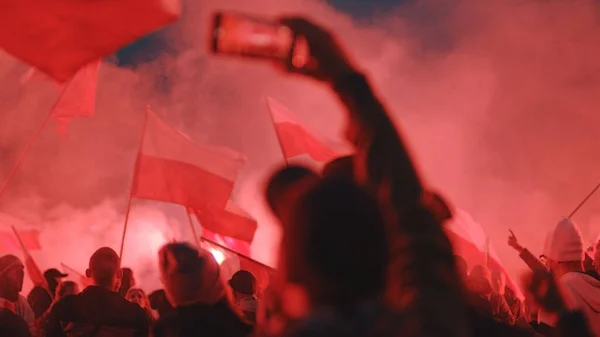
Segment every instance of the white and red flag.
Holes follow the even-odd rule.
[[[488,237],[482,227],[466,211],[456,208],[454,212],[452,220],[448,221],[446,227],[446,232],[453,246],[455,254],[460,256],[465,259],[470,269],[477,265],[486,265],[491,269],[495,269],[499,270],[505,275],[507,282],[507,286],[513,290],[517,295],[522,298],[522,294],[517,286],[508,274],[490,242]]]
[[[233,202],[229,201],[224,209],[217,209],[212,207],[202,210],[198,209],[194,209],[194,213],[203,229],[203,235],[211,240],[218,235],[222,238],[224,242],[228,247],[245,255],[249,254],[249,246],[253,240],[257,227],[257,222],[248,214]]]
[[[231,195],[237,175],[245,162],[245,157],[231,150],[224,148],[206,146],[195,142],[185,135],[164,122],[152,112],[147,112],[147,120],[133,178],[132,197],[168,202],[182,205],[195,210],[201,210],[211,208],[224,210]]]
[[[29,251],[41,250],[41,245],[39,239],[40,232],[36,230],[19,230],[18,234],[25,248]],[[7,231],[0,231],[0,251],[7,252],[7,251],[14,252],[18,252],[22,250],[18,239],[13,232]]]
[[[89,117],[93,116],[95,108],[97,80],[101,61],[95,61],[80,69],[62,88],[57,101],[51,113],[52,117],[58,122],[58,133],[65,136],[68,125],[73,118],[82,117]]]
[[[181,0],[113,0],[91,1],[51,0],[0,0],[0,47],[16,57],[62,83],[73,77],[78,70],[87,64],[111,54],[145,35],[176,21],[181,13]]]
[[[321,140],[300,123],[292,112],[283,105],[272,98],[266,97],[266,103],[273,120],[274,125],[280,145],[286,160],[305,154],[310,156],[315,162],[327,162],[339,156],[339,154],[332,150]]]

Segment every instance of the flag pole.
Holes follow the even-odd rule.
[[[278,143],[282,156],[285,162],[286,166],[289,166],[289,162],[285,154],[285,151],[283,147],[283,142],[282,144],[281,138],[277,130],[275,122],[271,108],[268,102],[268,98],[263,97],[263,100],[266,106],[269,117],[270,120],[273,126]]]
[[[186,211],[190,227],[194,236],[195,241],[198,249],[202,248],[201,247],[201,243],[195,227],[189,207],[186,207]]]
[[[485,246],[485,263],[488,268],[490,265],[490,241],[489,237],[486,237]]]
[[[22,240],[22,239],[18,233],[18,232],[14,226],[11,226],[11,228],[16,237],[21,248],[24,254],[28,256],[30,255],[28,250],[24,244]]]
[[[571,213],[568,218],[571,219],[575,214],[591,197],[600,187],[600,182],[583,200]]]
[[[44,289],[49,290],[48,284],[43,275],[37,264],[33,259],[18,232],[14,226],[11,226],[11,228],[16,237],[25,257],[25,264],[29,274],[30,279],[31,279],[35,285],[41,285]],[[39,274],[35,277],[32,277],[32,273]],[[36,282],[35,278],[42,284],[35,284]]]
[[[201,240],[218,247],[230,253],[237,255],[246,259],[271,271],[274,271],[274,268],[271,267],[252,258],[241,253],[235,251],[212,240],[206,238],[201,236]]]
[[[134,166],[133,174],[128,201],[125,217],[119,253],[119,261],[122,261],[124,246],[129,220],[131,208],[133,197],[133,190],[136,182],[136,178],[137,168],[139,163],[140,155],[143,144],[145,138],[148,116],[151,110],[150,105],[147,105],[146,108],[144,120],[142,133],[140,139],[136,160]]]

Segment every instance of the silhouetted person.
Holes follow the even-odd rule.
[[[305,167],[297,165],[289,165],[282,168],[272,175],[267,184],[265,193],[267,202],[271,210],[277,218],[286,217],[290,207],[304,190],[314,182],[320,180],[320,178],[317,173]]]
[[[149,333],[149,320],[144,310],[136,304],[128,301],[116,292],[121,274],[119,257],[113,249],[104,247],[97,250],[91,257],[89,261],[89,267],[86,271],[86,276],[93,281],[93,285],[87,287],[84,291],[77,295],[68,295],[61,299],[53,305],[49,313],[45,325],[41,328],[46,332],[46,337],[83,336],[92,336],[96,334],[100,336],[104,333],[110,333],[114,336],[147,337]]]
[[[252,326],[244,322],[241,316],[234,311],[233,304],[228,301],[225,291],[225,284],[221,279],[219,266],[211,253],[203,249],[199,251],[186,243],[171,243],[164,246],[159,252],[159,268],[166,295],[174,310],[169,316],[160,317],[154,328],[154,337],[193,337],[200,336],[223,337],[246,337],[252,332]]]
[[[153,309],[157,311],[159,317],[165,317],[173,311],[173,306],[169,303],[164,290],[160,289],[153,292],[148,296],[152,310]]]
[[[13,337],[32,337],[31,333],[27,324],[23,319],[14,313],[12,309],[5,308],[0,305],[0,336]]]
[[[135,286],[135,279],[133,273],[133,271],[129,268],[122,268],[122,277],[120,282],[119,289],[118,293],[122,296],[125,297],[128,291]]]
[[[256,298],[256,278],[249,271],[243,270],[238,270],[229,281],[229,284],[233,292],[234,302],[243,313],[246,319],[251,323],[256,324],[257,299]]]
[[[69,275],[61,272],[58,269],[52,268],[45,271],[43,276],[49,289],[47,289],[41,286],[35,286],[30,292],[27,297],[27,299],[35,315],[36,319],[42,316],[50,307],[53,301],[57,288],[62,281],[62,279]]]
[[[34,325],[35,317],[33,312],[28,302],[20,293],[22,289],[24,278],[24,265],[18,257],[9,254],[0,257],[0,300],[4,300],[7,304],[12,307],[12,311],[26,322],[31,332],[34,333],[35,329]]]

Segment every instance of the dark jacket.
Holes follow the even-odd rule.
[[[30,292],[27,297],[27,301],[28,301],[35,315],[36,319],[40,318],[50,307],[53,301],[53,298],[49,292],[44,288],[39,286],[35,286]]]
[[[31,337],[31,333],[27,324],[23,319],[8,309],[2,308],[0,311],[0,336],[15,337]]]
[[[196,304],[178,307],[167,316],[159,319],[154,328],[154,337],[194,337],[199,336],[222,337],[244,337],[250,335],[253,330],[252,326],[244,322],[230,307],[227,301],[224,300],[212,306],[201,304]]]
[[[95,332],[97,337],[101,337],[104,331],[111,331],[111,336],[147,337],[149,333],[149,320],[145,311],[138,305],[128,301],[117,293],[97,286],[89,286],[81,293],[77,295],[68,295],[55,303],[41,323],[41,327],[48,337],[83,336],[92,336]]]

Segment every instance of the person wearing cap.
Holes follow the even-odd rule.
[[[62,279],[69,275],[61,272],[57,268],[52,268],[44,271],[44,276],[48,289],[41,286],[35,286],[30,292],[27,297],[28,302],[33,310],[36,319],[40,318],[50,307],[53,301],[56,289],[62,281]]]
[[[0,257],[0,301],[4,302],[3,307],[8,308],[24,320],[27,324],[32,334],[35,332],[35,316],[28,302],[21,294],[24,278],[24,265],[18,257],[9,254]]]
[[[233,292],[235,302],[239,309],[243,312],[246,319],[251,323],[256,324],[257,299],[256,298],[256,279],[253,274],[245,270],[239,270],[234,274],[229,282],[229,284]]]
[[[136,304],[128,301],[117,292],[122,272],[120,266],[120,260],[118,255],[112,248],[102,247],[95,252],[90,258],[86,276],[92,280],[93,284],[77,295],[68,295],[54,303],[49,311],[45,316],[44,322],[41,327],[47,337],[62,337],[72,335],[90,336],[95,335],[101,336],[103,332],[110,332],[112,336],[147,337],[149,333],[149,320],[144,310]]]
[[[154,337],[214,336],[243,337],[250,335],[254,328],[240,317],[226,296],[226,286],[220,275],[220,267],[211,253],[203,249],[197,249],[186,243],[169,243],[161,248],[159,252],[159,269],[166,296],[168,300],[174,308],[173,312],[165,317],[161,317],[154,327]]]

